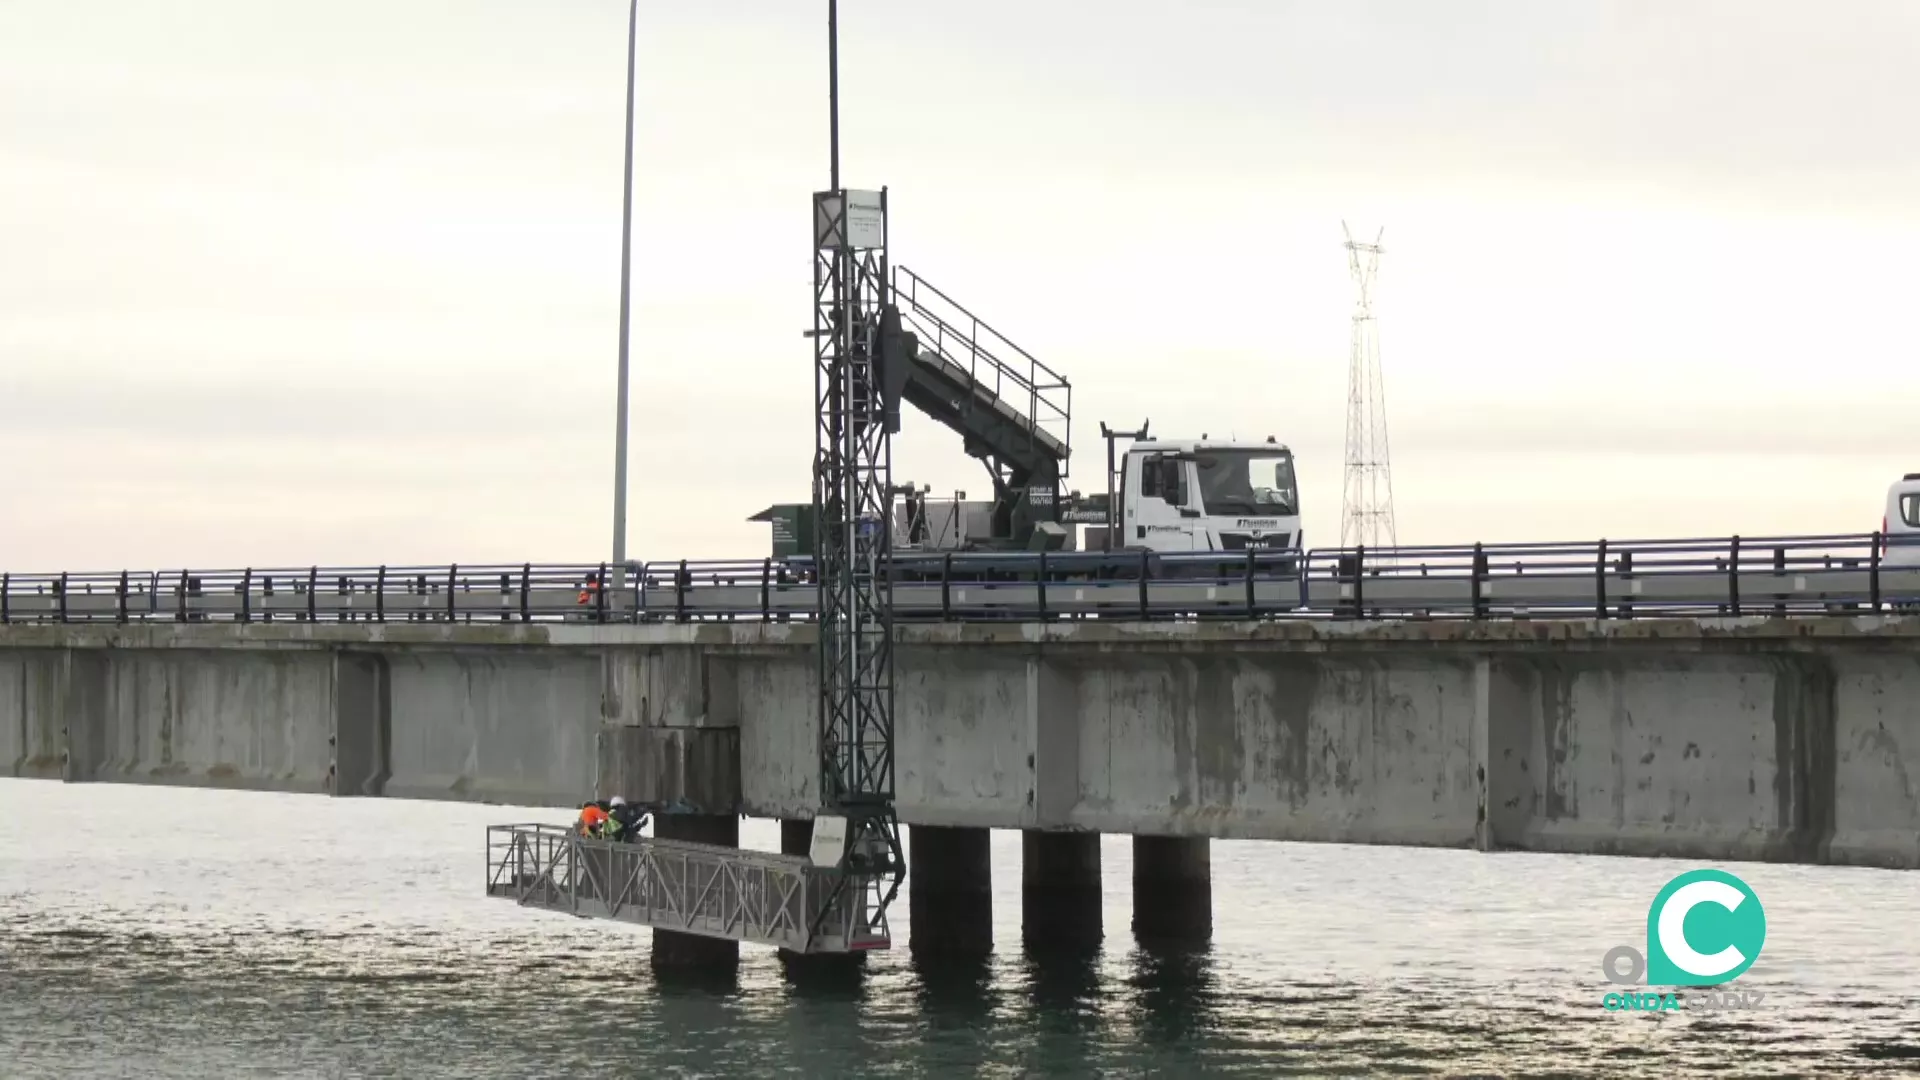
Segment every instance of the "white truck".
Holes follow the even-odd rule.
[[[1136,440],[1114,464],[1110,493],[1062,493],[1055,515],[1033,514],[1036,518],[1058,517],[1032,526],[1032,532],[997,542],[992,539],[993,502],[969,501],[959,492],[951,500],[932,498],[926,489],[903,488],[906,498],[894,505],[894,548],[900,552],[963,551],[1113,550],[1175,554],[1199,552],[1298,551],[1303,549],[1300,506],[1292,451],[1272,438],[1262,443],[1202,438],[1196,439]],[[1084,544],[1077,542],[1077,526],[1086,526]]]
[[[1302,549],[1301,515],[1293,456],[1289,448],[1270,438],[1263,442],[1202,439],[1158,439],[1136,442],[1128,447],[1115,486],[1120,508],[1114,550],[1148,550],[1167,553]],[[1090,529],[1090,546],[1100,543],[1101,528]]]
[[[921,485],[898,485],[892,507],[893,550],[902,555],[959,552],[1014,554],[1066,550],[1148,552],[1159,554],[1224,553],[1241,562],[1245,551],[1303,553],[1304,547],[1299,496],[1292,450],[1270,437],[1262,442],[1203,437],[1196,439],[1138,439],[1113,463],[1109,491],[1087,494],[1037,487],[1019,492],[1021,503],[1031,507],[1010,535],[995,526],[996,501],[968,500],[963,491],[942,499]],[[774,523],[772,555],[778,560],[812,558],[812,507],[787,504],[768,508],[751,520]],[[1294,562],[1280,559],[1282,569]]]

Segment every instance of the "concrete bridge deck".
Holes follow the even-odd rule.
[[[904,626],[898,650],[898,808],[907,824],[937,826],[1451,846],[1920,867],[1920,618],[1849,618],[1432,623],[1085,623]],[[687,799],[709,813],[806,819],[817,799],[813,627],[805,625],[187,624],[0,626],[0,776],[571,806],[595,791]]]

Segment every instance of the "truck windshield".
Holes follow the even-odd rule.
[[[1196,456],[1199,485],[1204,512],[1210,515],[1228,514],[1292,516],[1299,512],[1292,456],[1268,451],[1204,450]]]

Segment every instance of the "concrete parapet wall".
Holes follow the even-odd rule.
[[[1920,619],[1867,618],[1601,622],[938,625],[902,628],[896,695],[898,808],[914,824],[1844,862],[1920,867]],[[21,775],[565,805],[633,783],[768,817],[808,818],[817,801],[816,639],[807,625],[591,626],[276,623],[271,625],[0,626],[0,768]]]
[[[228,650],[69,650],[0,652],[0,751],[16,776],[62,777],[71,781],[111,781],[323,793],[329,785],[332,696],[330,659],[324,654],[253,654]]]
[[[665,797],[731,806],[739,802],[737,718],[729,666],[714,685],[708,665],[729,663],[696,634],[656,635],[651,639],[591,634],[552,642],[545,627],[423,627],[419,625],[274,624],[241,626],[0,627],[0,768],[14,776],[525,804],[571,806],[592,795],[601,778],[603,732],[654,731],[646,781]],[[696,727],[714,734],[686,738]]]
[[[1908,868],[1920,867],[1920,655],[1908,653],[1853,656],[1836,659],[1833,692],[1833,738],[1834,800],[1826,861]]]
[[[622,796],[634,801],[678,804],[682,811],[710,815],[734,814],[741,804],[739,732],[737,728],[635,726],[604,726],[599,733],[597,797]]]
[[[1225,837],[1920,866],[1920,750],[1920,624],[1914,620],[1838,619],[1794,622],[1319,626],[913,627],[903,636],[897,672],[898,805],[908,823]],[[811,813],[814,728],[795,713],[811,708],[814,672],[803,657],[763,667],[739,686],[746,810],[790,819]]]
[[[69,654],[63,650],[0,652],[0,769],[7,769],[6,775],[25,778],[63,779],[66,768],[66,745],[64,708],[65,671]]]
[[[402,650],[389,652],[390,777],[382,793],[388,796],[524,804],[582,800],[592,790],[596,773],[596,739],[601,722],[600,665],[595,655],[568,650],[512,651],[478,649],[458,652]]]
[[[1681,854],[1710,858],[1816,858],[1830,823],[1834,789],[1831,672],[1819,658],[1708,655],[1683,658],[1654,656],[1501,658],[1487,664],[1483,705],[1488,745],[1487,840],[1491,846],[1560,851]]]
[[[740,726],[742,800],[750,813],[793,820],[808,819],[819,805],[818,658],[811,643],[734,662],[734,687]],[[896,786],[905,767],[906,747],[896,740]]]
[[[1341,657],[1282,655],[1156,658],[1135,667],[1079,665],[1080,799],[1073,822],[1106,831],[1117,818],[1140,817],[1152,823],[1138,833],[1456,845],[1471,839],[1477,803],[1470,749],[1474,703],[1471,665],[1426,655]]]

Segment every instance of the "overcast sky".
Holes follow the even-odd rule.
[[[1308,543],[1337,541],[1351,285],[1340,226],[1386,231],[1377,298],[1401,540],[1422,542],[1858,531],[1878,526],[1886,483],[1920,467],[1920,336],[1910,311],[1920,288],[1920,3],[1716,3],[848,0],[841,4],[844,181],[892,190],[892,258],[922,273],[1074,382],[1074,488],[1101,489],[1098,420],[1175,435],[1277,436],[1300,454]],[[598,560],[609,550],[626,4],[618,0],[121,0],[0,0],[0,564],[10,569]],[[651,558],[760,556],[767,528],[743,520],[769,503],[807,498],[811,435],[808,194],[827,185],[825,4],[816,0],[642,2],[637,129],[631,554]],[[896,444],[896,478],[983,495],[986,476],[945,429],[912,415]]]

